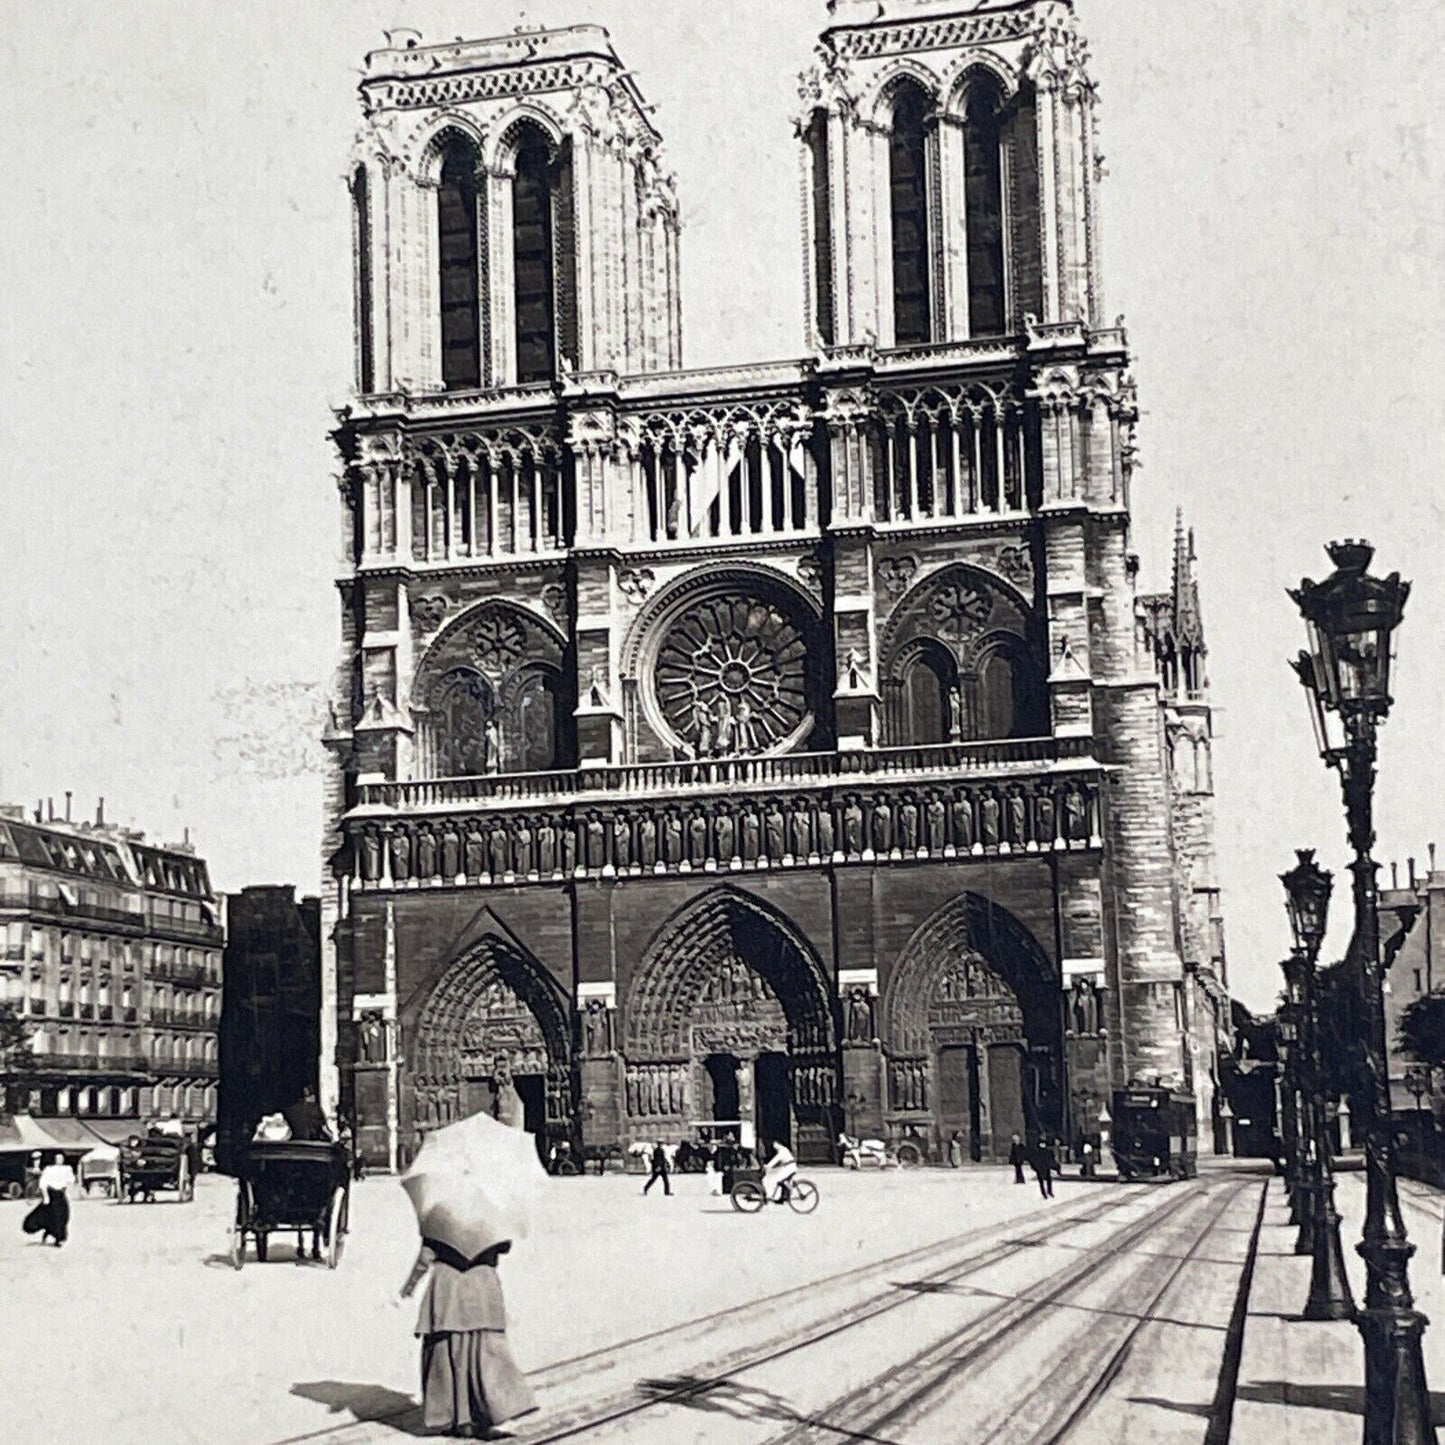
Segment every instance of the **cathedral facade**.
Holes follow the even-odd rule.
[[[678,201],[646,103],[603,30],[588,25],[436,46],[402,30],[366,59],[350,185],[354,224],[356,397],[338,416],[342,506],[341,651],[330,724],[323,916],[323,1090],[374,1163],[398,1166],[426,1131],[516,1092],[538,1136],[594,1151],[684,1135],[710,1121],[826,1159],[840,1130],[996,1159],[1014,1134],[1092,1134],[1110,1090],[1140,1076],[1201,1085],[1220,984],[1210,791],[1170,764],[1183,733],[1209,753],[1202,636],[1191,570],[1182,608],[1138,597],[1129,528],[1136,406],[1123,327],[1103,319],[1094,88],[1071,6],[1061,1],[830,0],[815,62],[801,79],[795,143],[806,289],[803,356],[775,363],[683,370]]]

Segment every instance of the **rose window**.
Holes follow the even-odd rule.
[[[715,757],[780,751],[799,742],[810,726],[805,669],[807,646],[801,627],[778,606],[754,596],[709,598],[692,603],[670,622],[659,648],[654,676],[657,701],[668,728],[693,757]]]

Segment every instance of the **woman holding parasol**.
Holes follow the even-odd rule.
[[[401,1181],[416,1210],[422,1241],[417,1260],[400,1294],[406,1299],[427,1278],[414,1332],[421,1340],[424,1425],[448,1433],[488,1436],[496,1427],[539,1408],[535,1396],[516,1363],[506,1338],[506,1310],[497,1264],[514,1239],[526,1234],[528,1206],[543,1173],[532,1136],[480,1114],[431,1134]]]

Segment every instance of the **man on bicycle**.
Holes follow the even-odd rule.
[[[773,1153],[764,1166],[763,1184],[765,1197],[781,1203],[786,1199],[788,1187],[798,1171],[796,1157],[780,1140],[773,1145]]]

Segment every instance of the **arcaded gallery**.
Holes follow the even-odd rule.
[[[684,214],[643,96],[603,30],[587,25],[437,45],[399,29],[365,61],[351,174],[357,394],[338,416],[346,571],[339,585],[342,642],[332,704],[323,912],[323,1101],[340,1109],[372,1163],[397,1168],[428,1129],[486,1107],[510,1083],[541,1140],[591,1152],[692,1136],[709,1120],[831,1160],[840,1131],[911,1142],[929,1157],[1000,1158],[1013,1135],[1092,1135],[1113,1087],[1151,1076],[1194,1091],[1203,1125],[1212,1117],[1217,1032],[1228,1025],[1213,839],[1207,663],[1191,540],[1180,530],[1166,591],[1143,594],[1129,529],[1137,411],[1124,330],[1105,313],[1099,268],[1095,92],[1071,8],[1059,2],[995,4],[818,0],[824,29],[776,163],[796,174],[807,291],[797,359],[684,370],[679,273]]]

